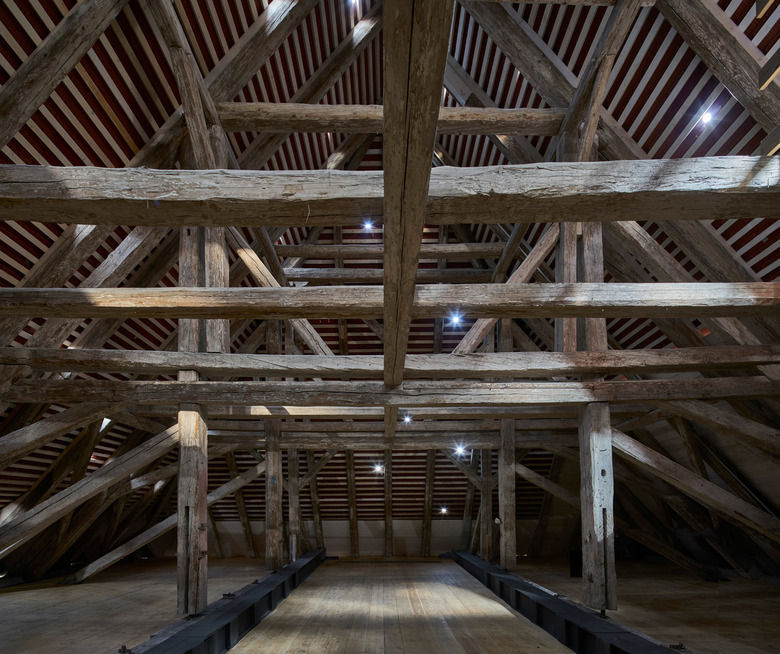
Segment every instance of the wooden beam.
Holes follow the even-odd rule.
[[[349,529],[350,557],[359,557],[359,536],[357,510],[357,503],[355,477],[354,452],[351,450],[346,450],[346,470],[347,492],[349,519]]]
[[[315,543],[318,548],[324,547],[324,537],[322,519],[320,509],[319,492],[316,474],[312,474],[309,485],[310,499],[314,523]],[[314,470],[315,466],[314,459],[314,455],[312,451],[308,449],[307,453],[307,468],[310,475]]]
[[[422,231],[426,218],[426,204],[432,155],[454,2],[450,0],[433,4],[419,0],[403,0],[384,8],[384,34],[385,56],[383,117],[385,126],[383,145],[384,179],[385,192],[383,205],[385,250],[384,269],[385,382],[392,386],[401,383],[406,352]]]
[[[178,520],[178,514],[174,513],[155,525],[86,566],[65,580],[69,583],[79,583],[125,558],[129,555],[176,527]],[[207,497],[207,502],[209,506],[231,495],[256,479],[265,472],[266,462],[260,462],[211,492]]]
[[[611,432],[609,408],[606,403],[590,403],[583,408],[580,431],[580,460],[583,567],[583,603],[596,610],[617,609],[614,539],[614,485],[612,461]]]
[[[282,461],[279,446],[279,429],[278,422],[273,420],[266,420],[265,424],[266,438],[265,448],[266,454],[265,534],[266,548],[265,563],[268,570],[275,571],[281,569],[283,556],[283,519],[282,504],[283,484]]]
[[[301,530],[300,490],[299,479],[298,450],[294,448],[288,448],[287,453],[287,463],[288,473],[287,482],[288,504],[288,549],[291,562],[295,562],[300,552],[302,553]]]
[[[426,557],[431,556],[432,525],[433,503],[435,476],[435,468],[436,450],[428,450],[426,457],[426,469],[425,484],[424,507],[421,542],[421,556]]]
[[[500,530],[499,560],[502,567],[510,570],[516,568],[517,562],[516,508],[515,483],[515,428],[514,421],[510,419],[503,419],[501,423],[500,447],[498,451],[498,490]]]
[[[239,489],[234,494],[234,498],[244,534],[247,550],[247,555],[251,558],[257,558],[257,552],[247,511],[243,492]],[[225,459],[230,477],[235,479],[239,474],[234,455],[231,451],[225,455]]]
[[[286,268],[285,273],[288,280],[292,282],[306,282],[310,285],[372,284],[383,283],[383,268],[350,268],[336,267],[334,268]],[[486,270],[462,269],[418,269],[415,273],[414,277],[416,284],[447,283],[486,283],[491,281],[492,274]]]
[[[539,240],[531,252],[505,283],[506,286],[519,285],[529,282],[539,266],[550,253],[557,243],[559,238],[557,228],[548,228]],[[475,351],[484,338],[497,322],[497,318],[482,318],[476,321],[454,349],[452,354],[461,355],[471,353]]]
[[[719,371],[780,363],[780,344],[751,346],[720,346],[639,350],[612,350],[605,352],[512,352],[464,354],[459,356],[427,354],[409,354],[405,359],[404,378],[526,378],[592,374],[627,374],[694,371]],[[218,377],[271,376],[380,379],[383,371],[382,355],[321,356],[315,355],[230,354],[130,350],[97,350],[8,347],[0,349],[0,364],[25,367],[38,371],[59,372],[116,372],[141,375],[173,374],[182,369],[193,370],[210,379]]]
[[[762,141],[760,150],[763,156],[772,156],[777,154],[780,149],[780,123],[778,126],[771,130],[768,134]]]
[[[722,408],[701,402],[689,401],[671,401],[655,403],[666,413],[683,417],[705,426],[712,428],[730,438],[735,438],[774,454],[780,454],[780,430]]]
[[[0,438],[0,469],[4,468],[57,438],[74,430],[85,426],[96,420],[107,416],[126,406],[125,404],[83,404],[74,406],[8,433]]]
[[[380,382],[369,381],[351,382],[191,382],[51,380],[20,382],[0,396],[6,401],[21,403],[38,402],[110,402],[120,397],[125,401],[148,405],[193,402],[205,404],[295,406],[317,406],[327,404],[358,407],[383,406],[404,408],[446,406],[450,407],[567,404],[577,404],[585,402],[625,402],[700,399],[725,399],[745,397],[767,397],[780,393],[780,382],[762,377],[715,378],[680,380],[646,380],[571,382],[425,382],[409,381],[395,389],[388,389]]]
[[[123,225],[258,225],[275,226],[353,224],[364,217],[381,216],[384,190],[381,173],[366,171],[200,171],[0,165],[0,204],[4,220],[72,222]],[[574,211],[580,221],[617,221],[630,215],[637,220],[696,220],[726,218],[779,218],[780,164],[776,158],[736,156],[665,160],[584,162],[458,169],[443,167],[433,169],[425,208],[428,221],[444,224],[495,222],[502,213],[518,222],[560,222]]]
[[[271,133],[310,132],[336,132],[378,134],[384,132],[383,105],[347,105],[288,103],[265,103],[229,102],[217,104],[221,124],[229,131],[263,131]],[[503,133],[552,136],[556,134],[564,113],[564,109],[511,109],[456,107],[439,107],[437,133],[442,134],[484,134]]]
[[[88,51],[124,7],[128,0],[83,0],[72,8],[13,74],[0,91],[0,147],[5,146],[49,97],[60,83]]]
[[[480,489],[480,507],[479,511],[480,541],[479,550],[481,558],[487,562],[490,562],[493,555],[492,548],[493,521],[492,516],[493,501],[492,494],[494,484],[490,482],[493,480],[492,471],[492,449],[480,449],[480,476],[481,480]]]
[[[394,554],[394,534],[393,511],[393,486],[392,482],[393,474],[392,447],[385,447],[384,454],[384,554],[385,558],[391,558]],[[387,440],[385,437],[385,444]]]
[[[178,426],[173,426],[135,448],[129,452],[112,460],[93,473],[18,516],[0,528],[0,558],[6,556],[41,532],[47,527],[86,501],[125,479],[131,474],[165,455],[178,444]]]
[[[707,67],[764,129],[768,131],[780,124],[780,85],[772,84],[763,91],[759,91],[759,60],[763,59],[763,55],[758,48],[716,3],[684,0],[658,0],[656,7]]]
[[[731,521],[748,527],[776,543],[780,542],[780,519],[740,499],[713,483],[700,477],[684,467],[661,455],[621,432],[612,429],[612,446],[616,454],[654,474],[703,505],[716,511]]]
[[[232,100],[277,51],[290,34],[317,5],[319,0],[278,0],[276,4],[263,11],[242,36],[208,74],[205,79],[210,95],[217,101]],[[129,166],[165,167],[172,162],[175,151],[185,130],[183,109],[178,108],[131,161]]]
[[[772,6],[776,0],[755,0],[756,19],[761,19]]]
[[[314,459],[311,460],[311,464],[308,466],[307,473],[301,476],[299,480],[299,488],[302,489],[315,482],[317,474],[326,466],[335,455],[335,451],[328,451],[319,458],[315,464]]]
[[[468,317],[511,317],[538,318],[561,317],[680,317],[777,316],[780,312],[780,282],[732,283],[594,283],[502,285],[483,284],[453,285],[445,284],[417,286],[411,299],[410,318],[437,317],[457,308]],[[220,317],[234,319],[255,317],[259,314],[268,319],[317,318],[367,318],[380,315],[386,305],[382,286],[364,286],[358,296],[351,287],[328,286],[285,288],[222,288],[218,289],[170,287],[149,288],[53,289],[0,288],[0,315],[27,315],[31,317],[155,317],[200,319]]]
[[[317,104],[375,38],[382,28],[383,12],[382,3],[378,2],[362,17],[315,71],[290,97],[290,102]],[[287,138],[289,134],[260,134],[249,144],[240,157],[241,167],[246,168],[262,168],[278,148]]]

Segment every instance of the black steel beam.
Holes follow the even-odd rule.
[[[597,613],[560,597],[548,590],[521,577],[511,574],[504,569],[487,563],[478,557],[465,552],[455,552],[451,555],[455,561],[507,603],[575,652],[582,654],[669,654],[672,650],[643,634],[634,631],[601,616]]]
[[[128,650],[124,647],[118,651],[130,654],[222,654],[236,645],[242,638],[271,612],[326,559],[325,549],[319,549],[298,558],[296,562],[283,567],[280,571],[257,580],[233,594],[227,594],[220,600],[209,605],[202,615],[179,621],[157,633],[149,640]]]

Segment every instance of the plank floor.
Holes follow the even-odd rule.
[[[176,620],[176,564],[171,560],[130,563],[116,566],[79,585],[11,590],[0,593],[0,654],[107,654],[115,652],[124,644],[131,647],[147,640],[152,634]],[[220,599],[223,593],[234,591],[267,574],[262,560],[229,559],[209,561],[209,603]]]
[[[504,654],[508,652],[543,652],[551,654],[571,651],[506,605],[455,563],[448,561],[429,563],[366,563],[329,561],[324,564],[268,617],[231,650],[231,654],[312,652],[353,654],[381,652],[410,654],[461,653]]]
[[[777,654],[780,650],[780,582],[768,579],[758,580],[734,579],[729,581],[709,582],[663,561],[618,561],[617,568],[618,611],[608,611],[609,618],[648,635],[667,645],[682,644],[695,654]],[[581,598],[581,580],[569,577],[568,564],[533,562],[518,568],[517,574],[579,602]]]

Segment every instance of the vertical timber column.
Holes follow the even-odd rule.
[[[426,557],[431,556],[432,526],[433,502],[435,475],[435,466],[436,450],[430,450],[427,452],[426,465],[426,479],[424,505],[424,511],[421,548],[421,556]]]
[[[279,447],[280,429],[278,422],[274,420],[266,420],[265,426],[266,440],[266,505],[265,528],[266,550],[266,568],[274,572],[281,568],[283,555],[283,522],[282,499],[283,484],[281,451]]]
[[[350,556],[357,558],[359,555],[359,535],[357,514],[354,451],[347,449],[346,454],[347,484],[348,496]]]
[[[582,528],[584,603],[594,610],[617,609],[614,545],[612,442],[609,407],[606,403],[589,403],[582,411],[579,430],[581,490],[580,489]]]
[[[315,475],[311,480],[309,485],[310,495],[314,524],[315,540],[317,548],[324,548],[324,537],[323,528],[320,510],[320,505],[317,479]],[[307,451],[307,469],[312,470],[315,464],[314,455],[312,451]]]
[[[392,449],[389,447],[384,450],[384,488],[385,510],[385,525],[384,533],[385,537],[384,552],[385,558],[391,558],[394,554],[393,506],[392,495]]]
[[[298,450],[294,448],[287,449],[288,467],[288,479],[287,483],[288,499],[289,504],[288,509],[289,556],[292,562],[296,561],[300,548],[300,538],[301,534],[300,517],[299,483],[298,460]]]
[[[202,612],[207,607],[207,553],[208,549],[207,474],[208,467],[207,452],[207,429],[200,406],[193,404],[182,404],[179,408],[178,419],[180,442],[180,453],[177,508],[178,512],[177,537],[177,612],[182,615],[193,615]],[[180,235],[179,286],[203,286],[205,281],[205,244],[203,228],[183,227]],[[181,319],[178,325],[179,350],[185,352],[201,352],[205,344],[205,326],[203,320]],[[198,372],[190,370],[181,370],[178,376],[179,381],[198,381]]]
[[[482,449],[480,457],[482,485],[480,492],[480,507],[479,511],[480,527],[480,556],[488,563],[491,559],[491,549],[493,529],[493,524],[492,511],[493,507],[492,498],[492,487],[490,481],[491,474],[492,450],[488,449]]]
[[[516,567],[516,528],[515,465],[515,419],[501,419],[500,442],[498,469],[498,491],[500,522],[500,540],[499,553],[500,565],[508,570]]]

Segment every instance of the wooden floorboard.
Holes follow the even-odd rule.
[[[326,562],[270,616],[244,638],[231,652],[246,654],[259,651],[348,653],[379,652],[414,654],[431,654],[436,651],[451,654],[503,653],[517,650],[518,643],[523,642],[523,651],[570,652],[551,636],[515,612],[452,561],[430,563],[388,563]]]

